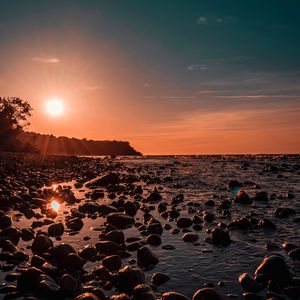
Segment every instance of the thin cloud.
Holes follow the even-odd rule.
[[[206,70],[208,69],[208,65],[204,64],[190,64],[192,65],[188,65],[187,68],[189,71],[192,71],[196,69],[202,70]]]
[[[97,85],[95,86],[89,86],[85,87],[86,90],[93,91],[103,89],[103,86]]]
[[[199,16],[196,21],[197,24],[202,25],[208,26],[220,24],[231,23],[237,23],[239,19],[233,16]]]
[[[60,60],[56,58],[52,57],[34,57],[31,59],[35,62],[44,63],[56,64],[60,62]]]

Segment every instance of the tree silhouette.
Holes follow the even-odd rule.
[[[20,151],[24,151],[24,145],[19,141],[18,137],[23,130],[23,128],[29,125],[27,118],[31,116],[31,111],[32,109],[29,103],[26,101],[16,97],[0,97],[0,150],[5,151],[13,151],[11,152]]]

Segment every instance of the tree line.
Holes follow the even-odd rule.
[[[100,141],[63,137],[56,137],[53,135],[42,134],[24,131],[29,124],[28,118],[31,116],[32,109],[29,103],[26,101],[16,97],[0,97],[0,151],[15,152],[34,152],[43,154],[58,155],[141,155],[126,141]]]

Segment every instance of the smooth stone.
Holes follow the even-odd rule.
[[[127,266],[118,271],[118,276],[117,287],[120,292],[128,293],[131,294],[133,290],[137,285],[146,283],[145,282],[145,278],[144,274],[142,270]]]
[[[71,297],[75,295],[79,287],[77,280],[75,278],[68,274],[64,274],[61,278],[59,283],[61,291],[64,296],[68,296]]]
[[[230,238],[229,234],[225,231],[222,230],[218,228],[216,228],[211,231],[211,234],[213,241],[214,244],[219,245],[225,246],[229,245],[231,241]]]
[[[182,236],[182,240],[186,242],[194,242],[198,240],[199,239],[199,235],[195,233],[189,232],[187,233],[186,233]]]
[[[63,235],[64,231],[64,226],[61,222],[59,223],[55,223],[51,224],[48,228],[48,235],[52,237],[60,236]]]
[[[115,185],[120,183],[120,178],[118,174],[114,173],[108,173],[104,175],[96,178],[87,182],[85,185],[87,187],[104,187],[110,185]]]
[[[115,226],[119,229],[124,229],[134,224],[134,220],[133,217],[130,216],[122,213],[110,213],[107,217],[107,222]]]
[[[112,255],[116,253],[120,248],[120,246],[114,242],[110,241],[98,241],[95,245],[97,250],[98,250],[100,254],[107,255]]]
[[[44,235],[40,235],[36,236],[32,244],[32,248],[31,248],[33,253],[43,253],[47,252],[47,250],[53,246],[53,244],[52,240],[48,237]]]
[[[166,274],[159,272],[157,272],[153,274],[151,278],[151,281],[153,285],[157,285],[158,286],[163,284],[169,280],[170,280],[170,277]]]
[[[175,292],[167,292],[163,294],[160,300],[189,300],[189,298],[188,298],[182,294]]]
[[[147,241],[148,244],[151,245],[157,246],[161,244],[161,239],[159,235],[155,234],[152,234],[148,236],[146,241]]]
[[[277,282],[281,287],[284,287],[288,285],[291,280],[291,274],[287,265],[285,261],[281,256],[276,255],[272,255],[265,258],[258,267],[255,272],[256,277],[260,275],[263,275],[266,279],[268,283],[269,280],[273,280]]]
[[[251,204],[252,202],[251,198],[249,196],[245,191],[241,190],[237,193],[237,194],[235,198],[234,197],[234,201],[235,203],[244,204]]]
[[[193,221],[189,218],[182,217],[178,219],[177,222],[177,227],[182,229],[183,228],[187,228],[191,226],[193,222],[191,222]]]
[[[145,284],[139,284],[141,285],[137,285],[133,290],[133,296],[134,300],[155,300],[157,299],[155,294],[154,292],[149,285]]]
[[[239,281],[243,289],[247,292],[251,292],[256,293],[262,290],[263,286],[256,281],[247,273],[244,273],[239,276]]]
[[[122,261],[119,255],[113,255],[105,257],[102,261],[103,266],[107,268],[108,270],[112,271],[116,271],[120,269],[122,265]]]
[[[220,300],[224,299],[213,289],[211,288],[202,288],[195,292],[195,293],[192,298],[192,300]]]
[[[157,264],[159,261],[158,257],[147,247],[143,246],[145,247],[141,247],[137,252],[137,262],[138,266],[143,267],[148,267]]]

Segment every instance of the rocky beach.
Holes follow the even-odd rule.
[[[102,157],[75,157],[5,154],[0,154],[0,299],[34,299],[149,300],[160,299],[164,300],[275,299],[300,299],[300,211],[299,207],[300,177],[300,155],[180,156]]]

